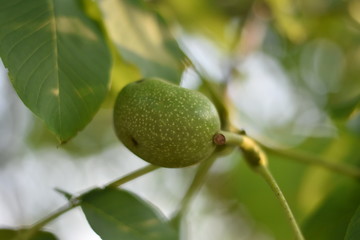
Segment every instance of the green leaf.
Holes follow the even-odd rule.
[[[97,189],[85,195],[82,200],[81,206],[91,226],[98,235],[104,240],[148,240],[174,240],[178,239],[177,233],[176,233],[153,206],[131,193],[123,190],[113,189],[105,189],[103,190]]]
[[[96,24],[89,19],[82,11],[77,1],[69,0],[40,0],[36,1],[18,0],[12,1],[0,0],[1,7],[0,12],[0,55],[5,65],[8,69],[11,80],[16,91],[26,106],[44,121],[49,129],[62,141],[68,140],[87,125],[99,108],[108,90],[110,65],[110,55],[102,35]]]
[[[164,24],[160,22],[156,15],[149,11],[137,7],[128,1],[106,0],[99,1],[99,6],[103,15],[105,26],[112,40],[116,46],[121,56],[127,61],[136,65],[141,71],[143,77],[159,77],[179,84],[182,70],[182,66],[181,62],[183,57],[182,53],[180,49]]]
[[[333,191],[330,195],[310,217],[305,223],[303,229],[304,235],[306,239],[327,240],[333,240],[344,239],[345,234],[349,223],[360,202],[360,188],[358,182],[351,182],[353,183],[344,184],[339,187]]]
[[[275,1],[277,0],[268,0],[267,2],[271,10],[275,20],[275,23],[281,32],[282,32],[290,39],[295,42],[302,42],[306,37],[306,30],[303,25],[303,21],[297,17],[293,12],[284,10],[290,8],[293,4],[291,0]]]
[[[155,6],[156,10],[161,12],[162,15],[167,21],[172,23],[176,26],[180,25],[182,29],[188,33],[192,33],[197,36],[201,36],[206,38],[217,44],[222,49],[226,51],[233,51],[232,46],[234,38],[234,32],[228,27],[233,27],[235,22],[234,19],[242,19],[246,18],[247,13],[251,7],[251,0],[233,1],[235,0],[214,0],[210,1],[206,0],[169,0],[165,1],[151,1],[151,6]]]
[[[345,236],[345,240],[355,240],[359,238],[360,234],[360,207],[358,207],[348,226],[347,231]]]
[[[27,230],[25,229],[18,230],[8,229],[0,229],[0,240],[16,240],[16,236],[17,237],[23,232]],[[52,233],[41,231],[42,232],[38,232],[35,234],[29,239],[27,240],[57,240],[57,239]]]

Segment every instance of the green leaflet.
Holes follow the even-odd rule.
[[[63,142],[68,140],[87,125],[99,108],[108,90],[110,65],[110,54],[101,33],[98,28],[83,12],[77,1],[67,0],[44,0],[32,1],[20,0],[10,1],[0,0],[0,55],[8,71],[14,87],[19,96],[27,107],[46,123],[48,128]]]

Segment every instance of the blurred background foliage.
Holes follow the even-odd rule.
[[[98,1],[82,0],[84,11],[101,26],[109,44],[113,58],[110,91],[101,109],[87,127],[65,145],[60,145],[40,120],[33,116],[22,104],[11,87],[3,70],[0,83],[0,195],[0,225],[15,226],[32,223],[64,201],[61,197],[52,192],[52,188],[61,187],[70,192],[77,192],[94,185],[99,185],[144,164],[122,147],[113,133],[111,108],[116,94],[125,84],[143,77],[157,75],[205,93],[217,104],[226,128],[245,129],[248,134],[266,146],[308,152],[325,160],[360,166],[360,2],[356,0],[244,0],[138,0]],[[220,158],[211,169],[205,184],[184,221],[184,240],[246,239],[289,239],[292,234],[279,205],[272,193],[261,179],[250,171],[241,159],[241,154],[235,151],[228,156]],[[304,230],[307,239],[343,240],[348,225],[360,202],[360,187],[357,181],[316,167],[304,165],[272,153],[269,158],[271,168]],[[153,174],[149,181],[140,180],[125,186],[149,199],[170,217],[192,177],[196,166],[185,169],[164,169]],[[99,239],[86,224],[81,214],[75,213],[71,217],[78,228],[66,226],[66,215],[49,226],[62,240]],[[121,10],[124,14],[116,15]]]

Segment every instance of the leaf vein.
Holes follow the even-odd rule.
[[[40,25],[36,30],[32,31],[26,35],[21,38],[11,46],[7,53],[6,57],[8,60],[9,56],[16,47],[26,39],[27,39],[33,35],[41,30],[49,24],[48,22],[44,22],[44,24]],[[15,30],[14,31],[18,30],[17,29]],[[19,29],[21,28],[17,28]],[[8,34],[7,36],[9,36]]]
[[[38,92],[36,96],[35,106],[38,108],[39,106],[39,97],[42,91],[42,89],[44,85],[44,84],[52,72],[52,70],[50,70],[45,76],[44,74],[44,78],[40,81],[42,82],[40,83]]]
[[[36,72],[41,66],[43,62],[51,56],[50,54],[43,57],[39,62],[38,60],[37,64],[32,70],[28,76],[26,83],[24,84],[24,88],[23,92],[25,93],[29,83]],[[33,54],[31,54],[29,58],[26,59],[27,62],[31,57],[34,54],[47,44],[50,41],[45,41],[37,48],[33,51]],[[18,72],[19,74],[20,70],[20,68]],[[24,65],[20,66],[23,67],[23,66]],[[15,79],[16,81],[16,76]]]
[[[52,31],[52,38],[54,45],[54,59],[55,65],[54,67],[57,74],[56,80],[57,82],[57,89],[59,90],[58,101],[58,111],[59,127],[60,137],[62,134],[62,114],[61,107],[62,107],[61,103],[61,99],[62,91],[60,82],[59,77],[59,72],[58,57],[59,59],[58,52],[58,41],[56,20],[55,13],[55,9],[54,0],[49,0],[49,10],[52,14],[51,18],[50,19]]]

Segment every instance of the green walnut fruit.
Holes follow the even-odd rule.
[[[214,135],[220,130],[220,120],[216,109],[209,99],[203,95],[195,91],[183,88],[160,79],[154,78],[149,78],[130,83],[121,90],[117,98],[114,109],[114,124],[116,133],[121,142],[136,155],[146,161],[155,165],[172,168],[185,167],[196,163],[210,156],[216,147],[212,140]]]

